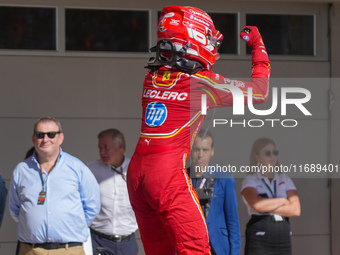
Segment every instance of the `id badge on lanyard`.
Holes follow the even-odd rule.
[[[42,188],[40,192],[39,193],[37,204],[38,205],[44,205],[46,198],[46,194],[45,185],[47,178],[47,176],[45,180],[44,180],[42,167],[40,166],[41,173],[40,175],[42,184]]]
[[[39,194],[38,200],[37,204],[39,205],[43,205],[45,201],[46,197],[46,192],[42,190]]]
[[[44,205],[46,198],[46,190],[45,185],[47,181],[48,175],[44,180],[44,174],[43,169],[40,163],[39,162],[40,170],[41,174],[40,175],[42,184],[42,188],[40,192],[38,197],[38,201],[37,204],[40,205]],[[53,170],[57,163],[58,158],[57,158],[50,170],[49,173]]]

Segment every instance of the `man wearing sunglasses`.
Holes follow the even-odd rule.
[[[137,255],[138,251],[138,247],[135,236],[135,233],[138,228],[136,221],[135,215],[132,209],[128,195],[126,179],[127,170],[130,160],[124,155],[126,146],[124,135],[117,129],[111,129],[101,131],[98,135],[98,144],[100,160],[88,163],[88,166],[95,176],[100,186],[101,198],[101,210],[91,225],[91,235],[94,254],[99,246],[107,248],[110,252],[103,252],[102,255]]]
[[[34,154],[18,164],[14,170],[11,183],[9,199],[10,212],[14,220],[18,222],[18,238],[20,242],[19,255],[42,254],[84,255],[83,243],[88,239],[88,228],[100,209],[100,199],[99,186],[95,178],[87,166],[78,159],[60,149],[64,139],[60,122],[50,117],[45,117],[38,120],[34,126],[32,139],[35,150]]]

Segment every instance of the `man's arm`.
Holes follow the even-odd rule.
[[[263,103],[267,101],[269,94],[269,81],[271,69],[270,66],[270,62],[261,36],[256,26],[247,26],[241,31],[240,36],[252,50],[252,67],[251,82],[247,81],[233,80],[225,78],[221,79],[221,75],[217,74],[213,77],[207,77],[212,74],[204,71],[192,76],[205,82],[199,84],[204,84],[204,88],[202,88],[201,94],[207,94],[207,104],[211,110],[211,108],[231,106],[231,105],[236,103],[248,104],[248,100],[252,102],[253,105]]]
[[[230,255],[239,255],[241,248],[241,240],[239,220],[236,193],[236,186],[234,178],[230,177],[231,178],[224,178],[223,180],[224,200],[224,213],[229,236],[228,235],[230,247]]]
[[[101,207],[100,194],[99,185],[96,179],[90,170],[86,165],[84,165],[82,171],[83,172],[82,179],[80,182],[80,190],[79,190],[84,210],[86,222],[88,227],[89,227],[99,212]]]
[[[9,199],[9,207],[10,213],[15,222],[18,222],[20,209],[20,200],[19,196],[17,192],[17,188],[16,179],[17,181],[16,174],[16,170],[14,170],[10,186]]]

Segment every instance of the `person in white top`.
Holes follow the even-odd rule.
[[[251,173],[244,179],[242,184],[241,193],[246,204],[251,218],[246,227],[246,234],[245,255],[260,255],[264,254],[277,255],[291,255],[292,253],[289,217],[295,217],[300,216],[301,211],[299,198],[297,194],[296,188],[291,178],[285,174],[277,171],[279,169],[278,154],[275,143],[271,139],[265,138],[260,138],[253,143],[250,158],[250,164],[253,170],[257,170],[257,172]]]
[[[98,133],[98,144],[100,160],[88,163],[88,166],[95,176],[100,186],[101,202],[101,208],[100,212],[90,226],[94,254],[99,249],[106,248],[107,251],[102,252],[103,255],[125,255],[123,254],[135,255],[139,252],[135,236],[135,233],[138,228],[134,214],[129,199],[126,181],[126,174],[130,159],[125,156],[125,139],[123,134],[117,129],[108,129]]]

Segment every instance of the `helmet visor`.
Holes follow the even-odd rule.
[[[223,35],[217,30],[216,30],[214,35],[212,35],[210,41],[211,39],[211,44],[218,50],[220,47],[222,43],[223,39]]]

